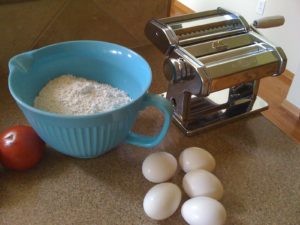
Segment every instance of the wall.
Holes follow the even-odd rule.
[[[294,78],[291,86],[287,97],[287,100],[294,105],[299,109],[300,109],[300,63],[299,65],[296,74],[298,75],[294,77]]]
[[[287,100],[299,108],[300,108],[300,29],[298,29],[297,21],[300,21],[300,15],[299,11],[300,7],[300,0],[288,0],[284,1],[280,0],[266,0],[266,7],[263,16],[282,15],[284,16],[286,21],[284,26],[275,28],[264,29],[260,29],[260,32],[264,34],[270,40],[275,44],[283,48],[288,58],[287,69],[295,74],[294,80],[288,95]],[[241,1],[231,0],[179,0],[179,1],[195,11],[203,11],[219,7],[223,7],[239,13],[250,23],[255,19],[261,17],[256,12],[256,5],[258,0],[245,0]]]

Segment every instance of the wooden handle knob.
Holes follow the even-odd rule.
[[[257,28],[268,28],[280,26],[284,24],[285,20],[286,19],[282,16],[272,16],[268,17],[265,17],[258,19],[253,22],[253,26]]]

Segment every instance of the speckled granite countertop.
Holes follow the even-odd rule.
[[[173,123],[163,142],[155,148],[149,150],[127,145],[121,145],[110,152],[98,158],[86,160],[75,159],[56,152],[48,147],[44,160],[36,168],[26,172],[0,171],[0,225],[34,224],[38,225],[73,224],[98,225],[137,224],[164,224],[174,225],[185,224],[178,210],[171,218],[159,222],[151,220],[144,214],[142,204],[144,195],[153,184],[144,179],[141,172],[142,161],[148,154],[158,151],[168,151],[177,157],[184,148],[192,146],[204,147],[216,157],[217,165],[215,173],[223,183],[226,192],[222,201],[228,213],[227,225],[300,225],[300,205],[299,201],[300,191],[300,147],[262,116],[258,114],[223,126],[218,126],[193,137],[186,137]],[[21,31],[35,16],[41,19],[18,35],[8,28],[2,36],[2,42],[9,43],[1,54],[1,76],[0,88],[1,92],[0,107],[0,130],[12,125],[27,123],[25,119],[9,95],[7,88],[7,60],[12,55],[30,48],[24,44],[30,37],[29,33],[36,37],[35,31],[46,16],[52,15],[50,11],[59,8],[64,4],[65,14],[61,11],[41,34],[39,39],[34,39],[31,47],[35,47],[66,39],[61,31],[68,22],[70,10],[77,10],[82,22],[88,23],[90,18],[84,12],[84,7],[80,7],[79,2],[90,9],[91,18],[105,15],[96,13],[94,5],[96,1],[67,1],[31,1],[27,3],[16,3],[12,5],[0,5],[0,15],[10,15],[17,12],[15,4],[23,4],[15,22]],[[167,84],[161,73],[162,56],[152,45],[139,45],[129,32],[122,36],[106,36],[101,33],[86,35],[81,38],[113,41],[133,48],[148,60],[153,70],[153,81],[150,92],[159,93],[165,90]],[[155,133],[162,123],[162,115],[154,109],[150,108],[141,114],[134,128],[140,132]],[[177,175],[170,181],[180,185],[184,173],[178,170]],[[76,28],[69,26],[69,36],[76,36]],[[23,12],[29,14],[25,19],[20,16]],[[35,14],[31,11],[33,6],[38,10]],[[115,19],[106,21],[118,23]],[[85,34],[90,34],[86,27]],[[32,29],[31,34],[27,29]],[[56,35],[61,35],[59,39]]]

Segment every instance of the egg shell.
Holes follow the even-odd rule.
[[[162,220],[167,218],[171,216],[176,211],[179,206],[181,199],[181,192],[178,186],[172,183],[162,183],[154,186],[147,192],[144,198],[143,205],[144,210],[147,215],[151,218],[155,220]]]
[[[222,204],[216,200],[208,197],[196,197],[188,200],[182,205],[181,212],[182,216],[187,223],[191,225],[224,225],[227,217],[226,211]]]
[[[186,192],[189,197],[204,196],[210,197],[218,200],[222,198],[224,190],[223,191],[223,186],[219,179],[213,174],[205,170],[199,169],[188,172],[183,178],[183,183],[182,181],[184,191]]]
[[[179,159],[179,163],[181,167],[184,172],[188,172],[197,169],[203,169],[211,172],[215,169],[216,163],[216,162],[213,156],[207,151],[201,148],[195,147],[189,147],[191,148],[186,148],[180,155]]]
[[[142,172],[145,178],[150,181],[154,183],[158,183],[165,182],[172,178],[176,172],[177,168],[177,163],[176,159],[172,154],[165,152],[159,152],[148,155],[145,159],[142,166]]]

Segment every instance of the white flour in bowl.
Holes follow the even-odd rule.
[[[118,108],[132,101],[132,99],[123,91],[109,85],[71,75],[63,75],[48,82],[42,89],[34,101],[34,107],[45,111],[68,115],[85,115],[94,113],[107,111]]]

